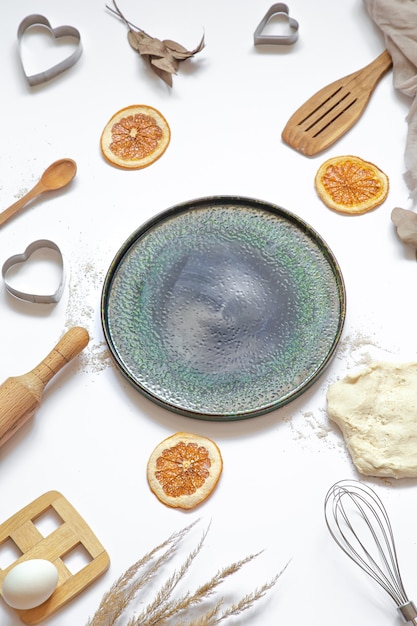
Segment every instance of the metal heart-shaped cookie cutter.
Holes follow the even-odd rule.
[[[270,44],[289,45],[293,44],[297,41],[299,24],[295,19],[289,16],[289,9],[287,5],[283,3],[279,3],[272,5],[263,18],[256,29],[254,35],[254,45]],[[291,33],[287,35],[263,35],[262,33],[269,20],[275,15],[284,15],[288,21],[288,25],[291,31]]]
[[[17,35],[18,39],[20,60],[27,80],[32,87],[48,81],[57,76],[71,67],[78,61],[82,53],[82,47],[80,33],[75,27],[65,25],[53,28],[47,18],[41,15],[33,14],[23,19],[18,28]],[[56,40],[63,37],[72,37],[78,42],[76,48],[72,54],[62,61],[48,69],[39,73],[27,76],[22,59],[21,50],[21,40],[26,30],[34,26],[43,26],[47,28]]]
[[[2,277],[7,291],[18,299],[35,303],[49,304],[58,302],[62,296],[65,280],[65,275],[63,257],[60,248],[53,242],[49,240],[43,239],[32,242],[23,253],[17,254],[12,256],[4,262],[2,269]],[[60,268],[60,278],[58,286],[55,292],[51,294],[32,294],[18,290],[11,286],[7,278],[7,274],[10,269],[18,264],[26,262],[34,252],[44,248],[48,248],[58,252],[58,261]]]

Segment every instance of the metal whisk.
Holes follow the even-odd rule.
[[[373,490],[359,481],[349,480],[343,480],[332,486],[326,495],[324,507],[326,523],[333,538],[342,550],[388,593],[394,601],[404,621],[417,624],[417,609],[413,602],[409,600],[404,588],[398,564],[393,532],[389,518],[385,508],[380,499]]]

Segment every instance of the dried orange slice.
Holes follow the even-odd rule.
[[[139,169],[149,166],[162,156],[170,143],[170,128],[166,120],[160,112],[154,108],[146,105],[132,105],[120,110],[109,120],[102,133],[100,143],[101,150],[106,159],[111,163],[125,169]]]
[[[318,170],[315,177],[315,187],[320,198],[330,208],[343,213],[354,214],[361,214],[371,210],[382,203],[387,198],[389,187],[389,180],[386,174],[373,164],[355,156],[339,156],[330,159],[323,163]]]
[[[191,509],[205,500],[212,492],[217,484],[222,472],[223,464],[221,453],[217,445],[211,440],[202,436],[183,432],[179,432],[164,440],[157,446],[150,456],[147,467],[147,477],[150,488],[161,502],[173,508]]]

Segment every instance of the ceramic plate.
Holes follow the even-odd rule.
[[[109,349],[119,369],[136,388],[153,401],[177,413],[206,420],[234,420],[254,417],[278,408],[297,397],[317,379],[331,358],[340,338],[345,316],[345,288],[339,266],[328,246],[314,230],[299,218],[277,206],[253,199],[225,196],[198,199],[178,205],[158,215],[140,228],[126,241],[116,256],[106,276],[102,296],[102,323]]]

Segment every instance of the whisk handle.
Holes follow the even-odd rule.
[[[411,601],[398,607],[398,611],[399,611],[402,617],[405,622],[412,622],[413,624],[417,624],[417,609],[413,602]]]

